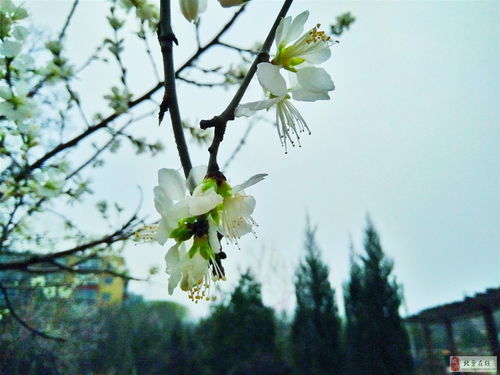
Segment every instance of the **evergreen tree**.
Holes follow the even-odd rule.
[[[276,331],[273,310],[263,305],[261,295],[261,286],[248,271],[241,276],[238,286],[231,295],[229,303],[223,303],[215,307],[210,317],[200,324],[199,336],[203,345],[204,363],[210,368],[211,374],[224,375],[242,375],[251,374],[274,375],[289,374],[289,370],[280,358],[275,342]]]
[[[403,324],[399,311],[402,301],[401,291],[392,274],[393,264],[384,254],[380,243],[379,236],[369,220],[365,233],[364,249],[366,254],[361,257],[361,265],[353,258],[351,266],[351,279],[345,288],[345,301],[347,320],[346,338],[349,358],[349,372],[353,375],[402,375],[410,373],[412,365],[408,335]]]
[[[356,371],[367,370],[362,368],[364,363],[361,352],[358,345],[363,339],[360,324],[360,318],[362,311],[362,299],[361,295],[362,291],[362,272],[360,267],[357,263],[354,258],[353,252],[351,252],[350,280],[344,287],[344,304],[346,319],[344,342],[347,359],[345,369],[347,374],[356,374]]]
[[[328,266],[321,259],[321,254],[315,239],[316,228],[311,228],[308,221],[305,237],[305,244],[306,254],[305,258],[298,268],[296,274],[295,289],[297,306],[291,329],[291,346],[296,372],[300,374],[323,375],[341,373],[340,322],[337,306],[335,300],[335,293],[328,280],[329,272]]]

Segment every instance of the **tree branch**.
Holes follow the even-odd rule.
[[[36,264],[51,262],[57,259],[77,253],[78,253],[102,244],[110,245],[116,242],[129,238],[133,233],[126,233],[126,230],[137,220],[137,216],[134,214],[122,227],[111,234],[90,242],[65,250],[44,255],[35,255],[23,260],[4,263],[0,263],[0,270],[20,270],[25,269],[31,265]]]
[[[123,113],[115,112],[89,128],[77,136],[66,142],[58,145],[37,160],[32,164],[29,165],[20,172],[16,178],[18,180],[29,174],[33,170],[39,168],[48,160],[65,150],[76,145],[85,138],[97,131],[105,127],[120,116]],[[179,67],[175,73],[176,77],[186,69],[190,67],[197,59],[207,51],[218,44],[222,36],[227,32],[237,19],[245,10],[245,6],[242,6],[212,39],[212,40],[202,47],[197,50],[184,64]],[[149,99],[160,89],[164,86],[164,82],[159,82],[151,89],[128,104],[129,109],[134,107]]]
[[[26,322],[19,316],[13,307],[9,297],[7,288],[0,284],[0,291],[2,292],[6,306],[10,313],[13,318],[25,328],[31,332],[36,335],[44,338],[62,342],[67,340],[63,338],[50,335],[33,327]]]
[[[185,138],[178,104],[175,79],[176,81],[176,76],[174,68],[173,53],[173,43],[179,44],[173,32],[171,22],[171,17],[170,0],[161,0],[160,5],[160,16],[158,32],[158,37],[163,58],[164,76],[164,94],[162,102],[160,105],[159,120],[161,124],[165,111],[169,111],[178,152],[186,179],[192,167],[187,144]]]
[[[75,11],[77,6],[79,2],[79,0],[74,0],[74,1],[71,8],[69,13],[65,21],[63,28],[62,28],[58,38],[60,42],[64,38],[66,31],[70,23]]]
[[[208,148],[210,155],[207,174],[215,173],[219,171],[219,167],[217,163],[217,158],[219,146],[223,139],[227,123],[235,119],[234,112],[239,104],[251,81],[256,72],[258,64],[269,60],[269,51],[271,46],[278,26],[281,20],[286,14],[291,5],[294,0],[285,0],[285,1],[268,34],[261,50],[254,60],[242,83],[229,104],[223,112],[209,120],[200,120],[200,127],[203,129],[214,127],[214,137],[211,146]]]

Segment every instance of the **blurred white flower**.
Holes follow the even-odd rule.
[[[4,86],[0,87],[0,96],[4,101],[0,102],[0,114],[12,121],[22,121],[36,115],[36,105],[32,99],[28,98],[29,88],[25,82],[19,81],[11,88]]]
[[[240,6],[244,4],[250,0],[218,0],[222,7],[226,8],[229,7]]]
[[[180,5],[181,11],[186,19],[191,22],[195,23],[198,21],[200,14],[206,10],[207,6],[207,0],[180,0]]]

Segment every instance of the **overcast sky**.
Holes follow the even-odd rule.
[[[263,284],[265,302],[273,307],[289,309],[293,306],[293,270],[301,256],[306,211],[318,227],[317,238],[331,271],[331,279],[340,301],[342,284],[348,279],[350,240],[359,252],[362,248],[363,230],[368,212],[380,234],[384,251],[394,260],[397,279],[403,286],[409,314],[439,304],[461,299],[467,294],[498,286],[500,262],[499,214],[499,134],[498,130],[500,91],[499,2],[305,1],[296,1],[288,14],[296,15],[306,9],[311,12],[309,25],[332,23],[338,14],[350,10],[357,20],[333,48],[333,56],[324,66],[331,74],[336,86],[330,102],[296,103],[313,133],[302,138],[302,149],[293,149],[285,156],[272,126],[264,122],[256,124],[243,150],[225,173],[232,183],[239,183],[255,173],[269,173],[268,179],[249,189],[258,201],[254,217],[259,224],[257,240],[250,236],[242,242],[242,249],[228,248],[226,289],[233,285],[238,271],[252,264]],[[105,167],[94,174],[95,199],[113,199],[133,210],[138,201],[138,184],[144,191],[144,212],[156,218],[151,196],[158,168],[180,168],[168,120],[160,128],[153,117],[135,128],[135,133],[154,139],[159,136],[166,145],[166,151],[153,159],[128,152],[111,155]],[[103,1],[82,1],[69,30],[68,54],[77,61],[86,58],[109,30],[104,18],[107,3]],[[246,47],[265,38],[281,2],[254,0],[225,40]],[[201,89],[179,83],[179,99],[183,118],[193,121],[212,117],[226,106],[233,91]],[[103,109],[102,94],[118,80],[116,67],[110,64],[88,71],[77,85],[82,91],[83,104],[91,112]],[[134,42],[126,45],[125,58],[133,91],[137,96],[154,85],[154,77],[141,45]],[[41,1],[26,1],[36,23],[57,32],[69,8],[70,1]],[[132,274],[142,276],[152,264],[164,268],[163,257],[166,249],[152,245],[130,246],[126,253],[126,260]],[[176,3],[174,27],[181,46],[174,50],[176,63],[181,64],[193,51],[193,27],[181,17]],[[187,297],[179,291],[171,298],[166,291],[166,275],[160,275],[151,284],[131,283],[130,289],[150,299],[169,299],[188,304]],[[209,0],[209,9],[202,17],[202,39],[207,41],[234,11],[219,8],[217,1]],[[223,161],[231,153],[247,127],[246,121],[236,121],[230,124],[221,152]],[[201,63],[205,68],[238,60],[238,55],[218,48]],[[206,164],[207,151],[192,145],[193,165]],[[81,220],[96,231],[90,208],[78,208]],[[260,89],[254,84],[243,101],[261,99]],[[190,306],[194,317],[207,312],[207,305]],[[153,39],[154,58],[161,63],[159,51]]]

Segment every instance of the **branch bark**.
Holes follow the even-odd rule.
[[[35,264],[50,263],[57,259],[77,253],[101,245],[109,245],[122,240],[129,238],[132,233],[127,233],[127,231],[134,223],[137,219],[137,215],[134,215],[120,228],[113,233],[96,240],[65,250],[53,253],[42,255],[34,255],[24,260],[2,263],[0,263],[0,271],[5,270],[21,270],[26,269],[30,266]]]
[[[178,152],[186,179],[192,167],[188,147],[185,138],[178,104],[176,88],[176,76],[174,68],[173,53],[173,42],[178,46],[178,42],[173,32],[171,22],[171,13],[170,0],[161,0],[160,5],[160,16],[158,32],[158,37],[163,59],[164,75],[164,94],[162,102],[160,105],[159,122],[161,123],[164,113],[168,110],[170,114],[171,121]]]

